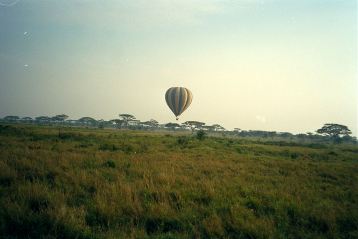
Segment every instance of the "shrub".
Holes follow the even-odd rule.
[[[112,160],[107,160],[103,165],[104,167],[115,168],[116,166],[115,162]]]
[[[189,138],[185,136],[182,136],[177,139],[177,144],[183,147],[187,146],[189,143]]]
[[[206,135],[207,135],[205,131],[203,130],[199,130],[196,135],[196,137],[198,140],[202,140],[205,139]]]
[[[125,153],[128,154],[134,152],[134,147],[132,145],[128,144],[125,144],[121,146],[121,150]]]
[[[108,215],[97,208],[95,207],[91,207],[87,210],[85,218],[86,224],[92,227],[97,227],[105,229],[107,229],[109,225],[110,220],[109,215]]]
[[[104,151],[116,151],[120,149],[115,145],[113,144],[104,143],[106,144],[102,144],[99,146],[99,150]]]
[[[169,218],[151,217],[147,217],[145,221],[145,228],[147,233],[149,234],[158,233],[178,232],[182,231],[184,226],[181,221],[178,220],[173,218]]]

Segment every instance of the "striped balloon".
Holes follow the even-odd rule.
[[[173,87],[168,89],[165,95],[166,102],[169,107],[176,117],[177,121],[179,116],[188,108],[192,101],[193,96],[190,90],[187,89],[183,87]]]

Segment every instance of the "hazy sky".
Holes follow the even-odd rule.
[[[170,86],[183,86],[190,89],[194,96],[193,103],[181,117],[179,121],[196,120],[209,124],[218,123],[229,129],[235,128],[299,132],[314,131],[325,123],[338,123],[346,125],[357,135],[358,108],[357,103],[357,8],[355,0],[224,0],[220,1],[202,0],[119,0],[115,1],[35,0],[0,0],[0,118],[6,115],[33,116],[67,113],[73,120],[82,116],[89,116],[99,119],[114,119],[121,113],[130,113],[142,120],[157,119],[160,123],[172,122],[176,119],[165,103],[164,94]]]

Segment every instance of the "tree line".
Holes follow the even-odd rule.
[[[101,119],[97,120],[91,117],[82,117],[76,120],[70,119],[68,115],[64,114],[61,114],[50,117],[51,116],[39,116],[34,118],[28,117],[10,116],[6,116],[0,120],[1,122],[10,123],[27,123],[43,125],[55,125],[72,126],[85,127],[108,128],[124,129],[143,130],[160,130],[183,131],[201,131],[214,133],[223,135],[224,136],[234,136],[269,139],[280,139],[304,141],[308,140],[321,141],[331,141],[335,143],[340,143],[344,142],[353,143],[357,143],[357,138],[351,136],[351,132],[347,126],[333,123],[327,123],[313,133],[311,132],[297,134],[293,134],[288,132],[264,131],[260,130],[242,130],[239,128],[234,128],[234,130],[228,130],[219,124],[207,125],[203,122],[197,121],[187,121],[181,124],[169,122],[170,123],[160,124],[156,119],[151,119],[147,121],[139,121],[134,115],[128,114],[119,114],[118,119],[105,120]]]

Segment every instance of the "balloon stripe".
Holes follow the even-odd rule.
[[[179,105],[180,93],[180,89],[179,87],[175,89],[175,94],[174,92],[175,98],[175,108],[176,116],[180,115],[179,114]]]
[[[171,108],[172,112],[176,115],[175,108],[175,88],[172,88],[171,93],[170,91],[171,104]]]
[[[179,93],[178,111],[178,115],[181,115],[182,111],[182,106],[184,98],[185,98],[183,92],[184,91],[183,87],[180,87],[179,90],[178,94]]]
[[[177,116],[177,113],[175,109],[175,100],[176,96],[175,91],[176,93],[176,88],[173,87],[171,90],[170,94],[171,102],[171,109],[175,116]]]
[[[187,92],[185,88],[183,86],[181,89],[181,97],[182,95],[181,99],[180,110],[180,115],[184,110],[184,108],[186,104],[187,100]]]
[[[177,97],[178,101],[177,104],[178,102],[177,107],[177,112],[179,116],[181,112],[181,107],[182,97],[183,99],[182,94],[182,87],[178,87],[177,90]]]
[[[187,89],[188,99],[184,107],[185,110],[189,105],[190,103],[190,93]]]
[[[168,89],[165,95],[165,99],[170,109],[169,102],[169,91]]]
[[[186,107],[187,109],[189,107],[192,101],[193,97],[192,93],[189,89],[188,91],[190,96],[188,104]]]
[[[191,94],[190,90],[186,89],[188,96],[188,98],[185,106],[183,111],[184,111],[188,108],[192,101],[192,92]]]
[[[165,96],[165,99],[169,108],[170,108],[170,107],[169,95],[170,89],[168,89]]]

